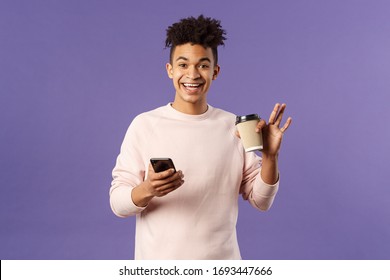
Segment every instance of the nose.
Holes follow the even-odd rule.
[[[200,76],[199,72],[197,68],[198,67],[192,66],[188,68],[187,77],[190,79],[194,80],[199,78]]]

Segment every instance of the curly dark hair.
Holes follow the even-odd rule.
[[[217,64],[218,60],[218,54],[217,47],[220,45],[224,45],[224,40],[226,40],[226,31],[222,29],[221,25],[219,20],[214,19],[201,15],[197,18],[191,17],[181,19],[179,22],[175,23],[168,27],[166,31],[167,37],[166,36],[165,46],[170,48],[170,60],[172,64],[172,58],[173,52],[176,46],[181,45],[188,43],[201,45],[206,48],[209,47],[211,48],[213,53],[215,64]]]

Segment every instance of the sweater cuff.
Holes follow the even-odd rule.
[[[255,196],[267,197],[271,197],[275,196],[278,190],[279,186],[280,176],[278,176],[278,179],[276,183],[274,184],[269,184],[265,183],[261,177],[262,176],[258,176],[257,178],[256,187],[253,192],[257,195]]]
[[[250,195],[250,199],[249,199],[252,205],[260,210],[265,211],[267,211],[272,205],[277,192],[279,187],[279,179],[275,184],[271,185],[266,183],[262,180],[261,176],[257,176],[255,184]]]
[[[135,205],[131,197],[131,192],[132,194],[133,187],[126,187],[122,186],[115,189],[111,194],[111,207],[113,211],[117,216],[122,217],[127,217],[133,215],[135,215],[143,211],[147,206],[143,207],[138,207],[140,206]]]

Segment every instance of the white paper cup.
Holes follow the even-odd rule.
[[[245,151],[248,152],[257,150],[261,151],[263,148],[263,142],[261,130],[260,132],[256,132],[256,127],[260,119],[257,114],[250,114],[252,115],[240,116],[236,116],[236,126],[240,135]]]

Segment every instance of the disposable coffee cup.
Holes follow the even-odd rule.
[[[259,150],[260,152],[263,148],[263,142],[261,130],[260,132],[256,132],[256,127],[260,119],[260,117],[256,114],[249,114],[251,115],[239,116],[236,117],[236,123],[235,123],[241,138],[245,151],[246,152],[254,151]]]

